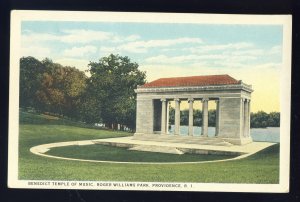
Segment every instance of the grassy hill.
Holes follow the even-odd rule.
[[[47,115],[35,114],[20,111],[19,157],[19,178],[23,180],[67,180],[118,181],[144,181],[179,182],[209,182],[232,183],[268,183],[275,184],[279,182],[279,145],[275,145],[245,159],[226,162],[199,164],[192,164],[186,165],[182,164],[168,165],[157,165],[123,164],[97,163],[62,160],[43,157],[32,154],[29,150],[32,147],[37,145],[55,142],[94,139],[113,137],[119,137],[132,135],[131,133],[116,131],[100,130],[84,124]]]

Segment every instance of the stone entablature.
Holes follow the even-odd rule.
[[[234,84],[214,85],[188,86],[185,85],[181,86],[149,86],[145,87],[141,86],[136,89],[137,97],[137,109],[136,130],[135,137],[146,134],[151,135],[157,134],[168,135],[169,115],[168,101],[175,101],[175,122],[174,135],[180,135],[180,105],[181,101],[188,101],[189,107],[189,125],[188,136],[194,136],[193,131],[193,103],[200,100],[202,104],[202,129],[201,136],[208,138],[208,101],[216,101],[216,131],[215,136],[233,144],[245,144],[251,142],[252,140],[250,136],[250,103],[252,90],[251,86],[239,81],[235,80],[227,75],[222,75],[222,78],[228,76]],[[190,77],[180,77],[187,81],[188,81]],[[219,75],[215,75],[211,78],[217,79]],[[211,77],[205,76],[206,81]],[[195,81],[195,77],[191,77],[194,83]],[[201,79],[200,75],[197,79]],[[165,77],[164,81],[168,79]]]
[[[208,90],[223,90],[221,91],[228,90],[243,90],[250,93],[253,92],[252,86],[242,83],[241,84],[233,85],[221,85],[201,86],[194,86],[174,87],[155,87],[157,88],[149,87],[145,88],[141,86],[137,86],[137,89],[135,89],[136,94],[137,93],[141,93],[160,92],[186,92],[186,91],[190,92]]]

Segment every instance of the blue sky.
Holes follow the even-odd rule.
[[[265,106],[265,111],[271,111],[279,108],[279,71],[282,61],[282,26],[276,25],[230,25],[175,23],[122,23],[88,22],[22,21],[21,56],[33,56],[39,59],[47,57],[64,65],[74,66],[82,70],[86,70],[89,61],[97,61],[102,57],[112,53],[127,56],[140,65],[140,69],[147,72],[147,81],[163,77],[220,74],[228,74],[237,79],[253,85],[257,93],[252,95],[259,101],[263,98],[266,91],[271,92],[276,101]],[[272,86],[268,85],[271,81]]]

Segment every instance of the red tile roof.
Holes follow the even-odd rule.
[[[161,78],[145,84],[141,86],[142,88],[155,87],[167,87],[186,86],[197,86],[218,85],[222,85],[237,84],[240,82],[228,75],[207,75],[205,76],[199,76],[181,77],[165,78]]]

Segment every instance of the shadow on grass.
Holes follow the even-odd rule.
[[[97,129],[106,130],[110,130],[105,128],[96,126],[92,124],[87,124],[83,122],[74,121],[66,118],[56,117],[58,116],[53,116],[46,114],[40,114],[29,112],[23,111],[25,110],[20,110],[20,114],[19,118],[20,124],[29,124],[48,125],[57,125],[74,126],[84,128]]]

